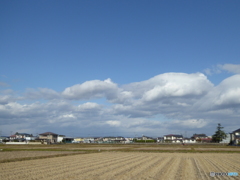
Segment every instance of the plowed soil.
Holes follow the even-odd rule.
[[[81,152],[67,151],[16,151],[14,152],[9,151],[5,152],[1,152],[0,155],[0,162],[4,161],[5,160],[19,159],[23,158],[38,157],[49,157],[59,155],[64,155],[78,153],[78,154]]]
[[[137,180],[141,179],[182,180],[228,179],[239,179],[239,177],[231,177],[227,176],[215,177],[210,177],[209,173],[213,171],[216,172],[240,172],[240,157],[238,153],[163,153],[131,152],[99,152],[101,153],[83,154],[60,157],[13,162],[3,163],[0,164],[0,179],[7,180],[24,180],[28,179],[45,180],[80,180]]]

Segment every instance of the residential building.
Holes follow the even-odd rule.
[[[58,134],[57,134],[50,132],[47,132],[43,133],[39,134],[39,135],[38,139],[42,141],[42,142],[46,142],[50,144],[53,143],[57,143]]]
[[[208,143],[212,142],[212,137],[210,136],[205,135],[207,134],[192,134],[194,135],[190,138],[192,138],[196,140],[196,142],[201,143]]]
[[[158,137],[157,140],[158,143],[163,143],[164,141],[164,137]]]
[[[115,136],[109,136],[107,137],[103,137],[103,143],[124,143],[125,142],[125,138],[121,136],[113,137]]]
[[[222,143],[230,143],[231,139],[231,134],[229,133],[225,134],[227,135],[227,137],[221,141],[219,142]]]
[[[164,135],[164,142],[180,143],[182,142],[183,138],[183,136],[182,135],[170,134],[168,135]]]
[[[84,142],[84,138],[79,137],[75,137],[77,138],[74,138],[74,143],[83,143]]]
[[[58,135],[57,140],[58,143],[61,143],[62,141],[65,136],[66,135]]]
[[[185,143],[196,143],[196,140],[193,138],[183,138],[182,142]]]
[[[240,128],[236,130],[231,133],[230,134],[230,144],[235,145],[240,144]]]
[[[194,138],[195,140],[208,138],[209,137],[205,134],[192,134],[194,135],[190,138]]]
[[[62,142],[67,143],[72,143],[74,140],[74,138],[70,137],[63,137],[63,138]]]
[[[86,143],[94,143],[95,142],[93,137],[87,137],[83,139],[83,142]]]
[[[35,139],[31,134],[24,133],[20,133],[16,132],[15,134],[10,136],[10,140],[13,141],[19,141],[19,142],[23,141],[27,141]]]

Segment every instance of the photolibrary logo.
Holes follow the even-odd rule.
[[[212,177],[219,176],[238,176],[238,173],[236,172],[210,172],[210,176]]]

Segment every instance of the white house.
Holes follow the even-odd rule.
[[[50,132],[47,132],[43,133],[39,134],[39,135],[38,139],[48,143],[56,143],[57,142],[58,134],[57,134]]]
[[[221,141],[219,142],[222,143],[230,143],[231,139],[231,137],[230,133],[225,134],[227,135],[227,137]]]
[[[236,145],[240,143],[240,128],[236,130],[231,133],[230,134],[230,144]]]
[[[193,138],[183,138],[182,142],[185,143],[196,143],[196,140]]]
[[[182,135],[170,134],[168,135],[164,135],[164,141],[167,142],[177,143],[181,143],[183,139],[183,136]]]
[[[57,141],[58,143],[62,142],[62,141],[65,136],[66,135],[58,135],[57,137]]]

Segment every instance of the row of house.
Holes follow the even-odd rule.
[[[210,143],[212,141],[212,137],[210,136],[205,135],[207,134],[192,134],[194,135],[190,138],[185,138],[181,135],[173,134],[168,134],[170,135],[166,135],[162,138],[158,138],[160,139],[157,141],[162,142],[179,143],[194,143],[198,142],[205,143]]]
[[[59,135],[55,133],[50,132],[47,132],[39,134],[39,136],[35,137],[31,134],[23,133],[14,133],[16,134],[9,136],[7,140],[12,141],[39,141],[43,143],[49,143],[47,144],[56,143],[62,143],[60,142],[69,143],[122,143],[143,142],[148,142],[169,143],[209,143],[212,141],[212,137],[205,134],[195,134],[190,138],[185,138],[181,135],[176,134],[172,134],[164,135],[164,137],[153,138],[151,137],[146,136],[131,138],[126,138],[121,136],[95,137],[89,137],[85,138],[79,137],[74,138],[72,137],[67,137],[64,135]],[[240,142],[240,129],[237,129],[231,133],[227,134],[227,138],[222,141],[221,143],[239,144]],[[2,139],[1,137],[0,140]]]

